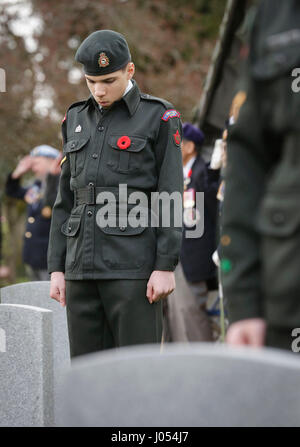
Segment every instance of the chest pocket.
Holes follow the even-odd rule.
[[[129,140],[127,140],[128,147],[123,149],[119,147],[121,145],[122,135],[115,135],[110,137],[108,142],[109,146],[109,152],[107,162],[108,167],[114,171],[122,173],[132,173],[140,170],[142,166],[143,162],[144,155],[144,151],[147,142],[147,138],[145,137],[128,136]]]
[[[64,153],[68,154],[70,160],[70,164],[71,176],[74,177],[78,176],[81,172],[83,170],[86,156],[86,146],[90,138],[89,136],[88,138],[76,139],[72,139],[65,144],[63,149]]]
[[[298,33],[298,41],[293,43],[291,40],[292,32],[290,31],[280,34],[279,37],[275,36],[269,36],[266,40],[263,51],[252,61],[252,73],[254,80],[261,84],[263,93],[263,101],[261,101],[261,106],[263,114],[267,117],[268,126],[273,130],[281,132],[293,126],[299,129],[300,97],[299,89],[300,83],[300,79],[299,72],[294,72],[293,69],[300,66],[300,56],[299,52],[300,38],[300,30],[296,30]],[[273,42],[275,37],[277,40]]]

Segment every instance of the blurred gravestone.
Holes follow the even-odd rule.
[[[29,306],[5,304],[0,304],[0,427],[29,427],[50,426],[54,425],[53,390],[53,363],[52,340],[52,311]]]
[[[87,355],[75,360],[70,371],[66,375],[62,387],[63,411],[61,419],[62,426],[165,427],[221,426],[300,426],[300,363],[297,355],[273,349],[264,349],[260,350],[231,348],[210,343],[194,343],[189,345],[177,344],[167,346],[160,355],[158,348],[153,346],[144,346],[125,348]]]
[[[58,411],[57,406],[57,392],[61,378],[62,371],[70,366],[70,356],[66,314],[66,310],[56,301],[50,298],[50,281],[35,281],[12,285],[1,289],[1,303],[20,304],[24,304],[38,307],[50,310],[53,312],[53,345],[54,367],[54,387],[55,413]]]

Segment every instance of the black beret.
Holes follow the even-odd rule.
[[[124,67],[131,59],[130,52],[126,41],[123,35],[111,30],[99,30],[101,31],[96,31],[89,35],[81,44],[77,50],[75,57],[75,60],[83,64],[85,73],[89,75],[95,76],[108,74],[116,71]]]

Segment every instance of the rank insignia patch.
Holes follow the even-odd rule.
[[[166,111],[165,112],[161,119],[165,121],[167,121],[171,118],[180,117],[180,113],[174,109],[170,109]]]
[[[181,139],[178,129],[177,130],[175,134],[173,134],[173,135],[175,143],[175,144],[179,146],[181,141]]]
[[[108,66],[110,61],[109,60],[109,59],[105,53],[103,51],[99,56],[98,63],[101,68],[107,67]]]

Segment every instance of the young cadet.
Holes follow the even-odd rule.
[[[125,38],[120,34],[110,30],[101,30],[93,33],[85,39],[78,49],[75,58],[83,65],[86,81],[91,94],[87,100],[75,103],[69,107],[62,125],[64,155],[59,190],[53,213],[48,254],[48,267],[51,274],[51,296],[67,307],[71,357],[99,350],[127,345],[160,342],[162,333],[162,307],[160,299],[166,297],[175,289],[174,270],[177,265],[182,236],[182,228],[171,221],[170,226],[163,226],[160,221],[157,227],[151,226],[151,222],[138,226],[118,224],[114,226],[99,225],[97,215],[104,205],[99,198],[99,194],[106,193],[110,205],[116,197],[118,215],[124,207],[119,192],[119,185],[126,185],[128,195],[134,192],[145,193],[147,199],[154,192],[182,195],[183,176],[180,145],[182,128],[178,112],[165,100],[141,93],[133,77],[135,70]],[[151,214],[147,207],[147,216]]]

